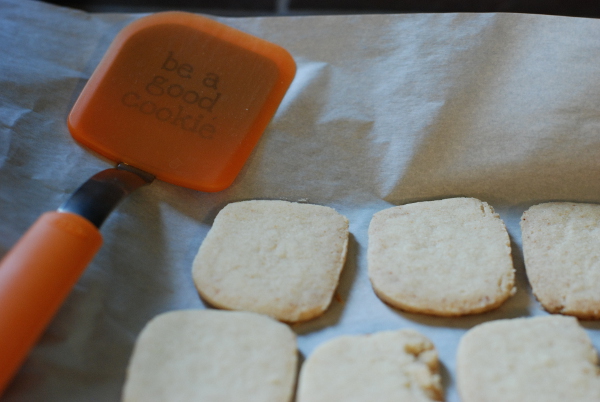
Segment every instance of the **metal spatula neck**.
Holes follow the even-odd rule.
[[[69,212],[77,214],[85,218],[99,228],[109,215],[123,199],[138,188],[151,183],[154,179],[154,176],[127,164],[121,163],[115,168],[107,169],[96,174],[89,179],[74,192],[71,196],[58,210],[60,212]]]

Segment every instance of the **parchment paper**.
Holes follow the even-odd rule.
[[[7,401],[118,401],[134,339],[147,321],[167,310],[204,307],[195,290],[190,273],[192,260],[218,211],[229,202],[250,199],[280,199],[328,205],[350,218],[352,234],[347,262],[338,289],[339,297],[322,318],[294,327],[302,356],[309,356],[316,346],[341,334],[359,334],[388,329],[413,328],[428,336],[439,349],[447,400],[457,402],[455,356],[458,339],[475,324],[497,319],[545,314],[532,296],[523,267],[519,221],[522,212],[532,204],[552,200],[600,202],[600,21],[565,17],[499,14],[424,14],[412,15],[283,17],[269,18],[217,18],[224,23],[279,44],[291,51],[298,65],[298,74],[279,110],[235,184],[224,192],[207,194],[157,182],[129,197],[102,227],[105,243],[3,398]],[[69,135],[65,121],[72,104],[117,31],[141,15],[89,14],[30,1],[2,0],[0,4],[0,256],[5,253],[40,214],[57,208],[83,181],[112,164],[80,147]],[[475,196],[491,204],[506,222],[512,241],[519,292],[494,312],[463,318],[436,318],[399,312],[383,304],[373,293],[366,272],[367,227],[374,212],[394,205],[455,196]],[[600,347],[600,325],[595,322],[582,322],[596,347]]]

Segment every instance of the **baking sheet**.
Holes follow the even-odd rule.
[[[423,14],[252,18],[216,18],[232,26],[286,47],[299,65],[297,76],[270,126],[233,187],[220,193],[201,193],[157,181],[129,197],[103,226],[104,245],[4,396],[3,401],[118,401],[134,340],[145,323],[157,314],[174,309],[204,308],[191,281],[190,265],[217,212],[229,202],[250,199],[284,199],[332,206],[349,218],[351,235],[348,260],[340,280],[339,297],[322,317],[294,327],[302,356],[309,356],[317,345],[342,334],[357,334],[389,329],[413,328],[428,336],[439,350],[447,401],[457,402],[455,355],[460,336],[476,324],[497,319],[545,314],[532,296],[524,272],[519,225],[520,214],[531,204],[552,200],[600,202],[600,20],[563,17],[504,14]],[[116,33],[140,14],[90,14],[31,1],[1,0],[0,9],[0,256],[6,251],[41,213],[56,209],[82,182],[112,164],[77,145],[69,136],[65,121],[72,104]],[[511,236],[519,291],[500,308],[490,313],[460,318],[437,318],[399,312],[383,304],[372,292],[366,269],[367,228],[373,213],[396,204],[468,195],[488,202],[502,215]],[[596,347],[600,347],[600,325],[595,322],[582,322]]]

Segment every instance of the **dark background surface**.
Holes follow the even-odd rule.
[[[434,13],[457,12],[500,12],[542,14],[595,18],[600,18],[600,1],[518,0],[401,0],[394,1],[378,0],[169,0],[46,0],[46,2],[93,12],[152,12],[164,10],[179,10],[226,16],[267,16],[290,15],[341,14],[376,13]]]

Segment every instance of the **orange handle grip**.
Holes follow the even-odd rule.
[[[0,263],[0,394],[2,393],[26,357],[28,353],[51,320],[88,264],[102,244],[102,236],[96,227],[83,217],[75,214],[63,212],[49,212],[42,215],[9,252]]]

